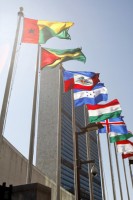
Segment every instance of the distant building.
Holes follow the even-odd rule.
[[[59,72],[58,74],[59,67],[52,69],[48,68],[44,68],[41,73],[40,93],[39,108],[38,129],[37,144],[37,148],[36,163],[37,167],[51,179],[56,180],[56,170],[57,148],[57,135],[58,115],[57,117],[58,109],[58,98],[59,76]],[[73,145],[72,126],[72,122],[71,99],[71,92],[63,93],[62,91],[62,121],[61,126],[62,130],[61,151],[62,160],[61,167],[61,186],[67,190],[73,193],[74,191],[74,184],[73,161]],[[81,172],[81,188],[83,199],[89,199],[89,192],[88,169],[88,165],[83,165]],[[97,142],[96,133],[94,132],[90,134],[91,144],[91,159],[95,159],[96,165],[99,172],[99,164],[98,157]],[[98,172],[98,176],[94,178],[94,182],[93,186],[94,192],[94,200],[101,200],[102,198],[100,175]],[[84,116],[84,112],[83,107],[77,107],[76,110],[76,125],[77,131],[80,131],[79,127],[85,127]],[[83,136],[79,136],[79,152],[81,160],[86,160],[86,139],[85,135]]]

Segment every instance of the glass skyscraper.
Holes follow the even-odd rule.
[[[36,164],[39,169],[51,179],[56,180],[56,170],[57,148],[57,135],[58,113],[58,98],[59,76],[59,67],[53,69],[45,68],[41,73],[40,92],[39,105],[38,128],[37,145]],[[74,182],[73,159],[73,146],[72,123],[72,113],[71,96],[71,92],[63,93],[63,86],[62,89],[62,103],[61,126],[61,186],[70,192],[74,194]],[[99,169],[98,153],[97,146],[97,137],[95,132],[91,132],[89,135],[91,155],[91,159],[95,159],[95,164],[98,170],[98,175],[93,178],[93,184],[94,200],[101,200],[102,198],[101,185]],[[85,200],[89,199],[89,189],[88,168],[87,164],[83,164],[80,173],[80,181],[81,197]],[[75,108],[76,128],[77,132],[81,131],[80,127],[85,127],[84,112],[83,106]],[[86,134],[78,136],[79,146],[79,156],[81,160],[87,160],[86,138]]]

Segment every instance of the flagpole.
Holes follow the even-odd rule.
[[[105,193],[104,181],[103,176],[103,171],[102,158],[101,149],[100,140],[100,136],[98,132],[97,137],[98,150],[99,156],[100,169],[102,181],[102,190],[103,200],[106,200]]]
[[[92,200],[94,199],[93,192],[92,178],[91,169],[91,163],[88,163],[88,170],[89,180],[89,184],[90,198]],[[90,134],[88,131],[86,134],[86,142],[87,156],[87,160],[91,160],[90,147],[91,146],[90,141]],[[86,105],[84,105],[84,112],[85,126],[87,126],[88,122],[88,113],[86,107]]]
[[[111,158],[110,144],[109,141],[109,133],[106,134],[107,139],[108,149],[109,156],[110,168],[111,176],[112,182],[112,186],[113,192],[114,200],[116,200],[115,186],[114,182],[113,169]]]
[[[129,164],[130,173],[132,185],[133,188],[133,178],[132,173],[131,164]]]
[[[116,145],[114,143],[115,156],[117,169],[118,174],[118,178],[120,191],[121,200],[123,200],[122,187],[121,185],[120,174],[118,162],[118,157],[116,149]]]
[[[32,114],[31,129],[30,138],[29,153],[28,163],[27,167],[27,171],[26,184],[31,183],[32,177],[32,167],[33,163],[34,147],[35,132],[36,130],[36,122],[37,110],[36,106],[37,108],[37,96],[38,80],[39,65],[40,49],[40,45],[38,45],[37,60],[36,66],[35,79],[34,92],[33,103]]]
[[[78,136],[77,134],[79,133],[76,133],[76,129],[75,116],[74,98],[73,95],[74,97],[73,93],[73,90],[71,90],[71,94],[72,108],[72,125],[73,141],[73,150],[74,166],[74,186],[75,196],[75,200],[80,200],[80,175],[79,170],[78,155]]]
[[[60,181],[61,173],[61,109],[62,105],[61,107],[62,103],[62,92],[61,92],[62,90],[61,85],[63,81],[62,78],[62,66],[60,63],[59,68],[59,80],[58,95],[58,119],[57,134],[57,157],[56,172],[56,200],[60,200],[60,191],[61,179]]]
[[[130,200],[129,192],[127,180],[126,172],[125,168],[125,164],[124,159],[122,159],[124,172],[126,185],[127,192],[128,200]]]
[[[0,147],[2,143],[2,137],[4,130],[4,124],[6,116],[7,105],[8,103],[9,96],[11,84],[12,78],[14,67],[15,58],[17,47],[18,40],[20,28],[21,19],[23,16],[23,9],[24,8],[20,7],[20,11],[18,13],[19,19],[18,17],[18,22],[16,32],[13,48],[13,52],[12,53],[10,65],[6,84],[5,92],[3,100],[2,108],[0,118]]]

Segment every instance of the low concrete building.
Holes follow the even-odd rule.
[[[27,159],[12,145],[4,138],[3,139],[3,140],[0,153],[0,184],[4,183],[5,181],[7,186],[11,184],[11,185],[15,186],[18,185],[22,185],[26,183],[27,162]],[[56,187],[55,182],[51,180],[47,177],[34,166],[33,165],[32,179],[32,183],[39,183],[46,186],[51,188],[52,190],[52,200],[55,200],[56,194]],[[65,190],[66,189],[61,188],[61,199],[64,200],[74,200],[74,198],[72,194]]]

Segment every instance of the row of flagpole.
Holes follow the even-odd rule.
[[[9,70],[8,75],[3,101],[0,119],[0,143],[2,147],[2,137],[4,129],[4,125],[6,116],[6,113],[9,96],[10,91],[10,87],[12,79],[13,69],[16,51],[17,47],[19,31],[20,27],[21,19],[23,16],[23,8],[20,8],[20,12],[19,10],[18,15],[19,16],[18,21],[15,39],[12,54]],[[39,60],[40,53],[39,44],[38,47],[37,61],[36,68],[35,81],[34,90],[33,105],[32,114],[31,131],[30,138],[29,157],[28,161],[27,172],[26,183],[31,183],[32,173],[33,156],[34,150],[35,124],[36,126],[36,116],[37,90],[38,80]],[[56,183],[57,191],[56,196],[56,200],[60,200],[60,188],[61,160],[61,100],[61,94],[62,72],[62,65],[60,65],[59,72],[59,84],[58,93],[59,97],[58,108],[58,124],[57,133],[58,137],[57,142],[58,140],[57,148],[58,146],[57,153],[57,161],[56,174],[57,172],[56,179],[57,177]],[[75,134],[76,130],[75,121],[75,114],[73,96],[73,91],[72,93],[72,121],[73,133],[74,155],[74,167],[75,195],[75,199],[77,200],[78,198],[78,194],[79,186],[76,185],[77,176],[76,171],[77,173],[76,164],[77,160],[76,159],[76,151],[77,151],[75,142],[76,140]],[[107,136],[107,142],[108,146],[109,158],[111,174],[112,184],[113,196],[114,200],[116,200],[116,195],[112,164],[111,157],[109,138],[108,134],[106,134]],[[103,175],[103,171],[102,160],[100,142],[99,133],[98,135],[98,143],[99,157],[102,181],[103,197],[105,200],[105,193]],[[116,146],[114,144],[115,155],[118,174],[119,185],[120,191],[121,199],[123,199],[122,190],[121,186],[120,175],[116,150]],[[127,192],[128,199],[130,199],[128,186],[125,167],[125,163],[123,159],[123,166],[126,184]],[[86,133],[87,153],[87,158],[90,159],[89,142],[90,142],[88,133]],[[90,177],[91,179],[90,170],[90,164],[88,167],[89,178],[89,182],[91,182]],[[90,188],[90,194],[92,200],[93,198],[93,188]],[[130,172],[132,175],[131,169],[131,165],[130,168]],[[86,116],[86,111],[84,111],[84,112]],[[87,121],[84,123],[87,124]]]
[[[120,194],[121,200],[123,200],[122,188],[120,176],[120,171],[118,161],[118,157],[116,149],[116,145],[114,143],[113,148],[114,146],[114,151],[116,163],[116,167],[118,174],[118,181],[120,192]],[[125,182],[127,193],[128,200],[130,200],[130,198],[128,184],[125,166],[125,162],[122,158],[122,164],[124,172]],[[113,193],[114,200],[115,198],[116,200],[116,195],[114,179],[113,171],[113,167],[111,167],[112,165],[110,166],[112,169],[111,176],[111,180],[113,188],[112,189],[114,190],[115,194]],[[110,146],[108,137],[107,135],[108,147],[108,151],[109,151],[108,153],[110,154],[109,159],[110,163],[112,163],[110,148]],[[129,165],[130,169],[131,182],[133,181],[132,176],[131,165],[130,167]],[[100,149],[100,139],[99,141],[98,147],[99,149],[99,154],[101,150]],[[100,167],[102,171],[102,164],[100,164]],[[104,184],[103,187],[103,193],[105,189],[104,188]],[[99,139],[99,135],[98,133],[98,137]],[[102,182],[104,183],[104,179]],[[102,177],[103,179],[103,174]],[[104,197],[104,194],[103,195]]]
[[[102,187],[103,199],[106,199],[105,194],[105,189],[103,176],[103,172],[102,157],[101,153],[100,140],[100,136],[101,135],[97,134],[98,140],[98,148],[99,156],[100,168]],[[120,171],[118,161],[118,156],[116,150],[116,146],[114,143],[114,151],[116,163],[116,167],[118,174],[118,183],[120,191],[120,194],[121,200],[123,200],[122,185],[121,186]],[[127,193],[128,200],[130,200],[130,198],[128,184],[126,172],[125,162],[122,158],[122,164],[124,172],[125,182]],[[114,188],[111,188],[115,190],[116,186],[115,188],[114,177],[113,172],[113,166],[112,168],[111,179],[112,185]],[[131,166],[129,166],[130,170],[130,173],[132,185],[133,187],[133,182],[132,173]],[[114,190],[115,194],[113,192],[113,198],[116,199],[117,199],[116,196],[116,190],[115,192]],[[112,162],[111,155],[111,151],[110,154],[110,158],[109,160],[111,164]],[[108,151],[110,151],[110,145],[108,142]],[[108,138],[107,136],[107,140],[109,141]]]
[[[116,150],[116,146],[114,143],[113,148],[114,146],[114,151],[116,163],[116,167],[118,174],[118,181],[119,185],[120,193],[121,200],[123,200],[122,186],[121,183],[120,172],[118,160],[118,155]],[[129,190],[127,178],[125,163],[124,159],[122,159],[122,163],[124,174],[125,181],[125,185],[126,187],[128,200],[130,200]],[[131,180],[132,184],[133,182],[132,173],[131,166],[129,165]],[[112,178],[113,176],[114,177],[113,173],[113,169],[112,167],[112,171],[111,180]],[[112,183],[113,186],[114,181],[113,183],[114,179],[113,177]],[[108,145],[109,149],[108,150],[110,149],[110,145]],[[110,159],[110,160],[112,164],[112,159]],[[114,198],[116,198],[116,195],[114,195]],[[114,183],[114,187],[115,189],[115,185]],[[133,188],[133,183],[132,186]],[[98,135],[99,137],[99,134]]]
[[[29,155],[28,159],[27,172],[26,183],[31,183],[32,175],[33,156],[34,152],[34,145],[36,118],[37,112],[36,114],[37,94],[38,79],[39,63],[40,49],[38,44],[38,46],[37,61],[36,66],[35,81],[34,90],[33,101],[32,112],[31,131],[30,136]],[[20,10],[18,13],[19,18],[17,27],[15,39],[13,48],[11,60],[9,70],[6,86],[5,91],[2,108],[0,122],[0,141],[2,145],[2,138],[5,120],[7,106],[9,97],[10,87],[12,79],[13,70],[15,58],[17,47],[19,33],[20,27],[21,19],[23,16],[23,8],[20,8]],[[62,67],[60,64],[59,73],[59,86],[58,91],[59,96],[58,109],[58,124],[57,133],[58,137],[57,141],[58,141],[57,147],[58,147],[57,151],[57,155],[56,180],[56,188],[57,186],[56,193],[56,200],[60,200],[60,176],[61,170],[60,172],[61,166],[61,87],[62,79],[61,81],[62,73]],[[75,184],[75,199],[78,199],[78,193],[80,189],[80,185],[76,185],[78,176],[77,171],[77,164],[78,160],[76,158],[76,151],[79,151],[77,150],[75,140],[76,142],[76,136],[75,131],[76,133],[75,122],[75,114],[74,105],[74,101],[72,98],[72,111],[73,109],[72,116],[73,135],[74,153],[74,172],[75,176],[74,180]],[[90,167],[91,166],[88,166],[89,170],[89,176],[90,194],[91,199],[93,199],[93,190],[91,182]],[[86,136],[87,146],[88,152],[87,150],[87,155],[88,159],[90,159],[88,134]],[[73,95],[72,93],[72,97],[73,99]],[[87,125],[87,120],[86,123]]]

